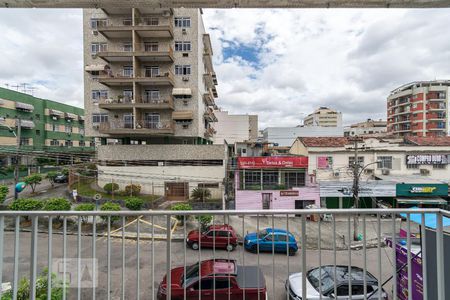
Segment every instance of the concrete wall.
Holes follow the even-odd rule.
[[[337,136],[343,136],[343,127],[327,127],[314,126],[310,127],[269,127],[263,130],[263,138],[264,142],[272,143],[276,143],[280,146],[291,146],[297,137],[314,137]]]
[[[215,114],[218,120],[214,125],[215,130],[217,131],[214,137],[214,144],[223,144],[225,139],[228,144],[232,144],[236,142],[241,142],[252,139],[256,140],[257,136],[257,116],[245,115],[232,115],[225,111],[216,111]]]

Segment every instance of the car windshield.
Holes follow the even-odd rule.
[[[186,267],[186,277],[185,279],[183,275],[181,278],[181,285],[182,285],[186,283],[186,285],[191,281],[199,276],[199,263],[196,263],[196,264]]]
[[[258,235],[258,238],[264,238],[268,233],[266,229],[259,231],[257,235]]]
[[[332,288],[334,287],[334,283],[333,279],[326,270],[326,269],[322,268],[321,274],[320,272],[320,268],[317,268],[312,270],[307,273],[307,278],[308,280],[314,288],[322,294],[328,291]],[[319,289],[319,277],[321,277],[321,286],[319,291]]]

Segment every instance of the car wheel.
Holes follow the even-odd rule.
[[[198,250],[199,248],[199,244],[196,242],[194,242],[191,244],[191,248],[194,250]]]
[[[257,253],[257,245],[253,245],[252,247],[251,245],[250,251],[253,253]]]
[[[233,251],[235,247],[234,245],[230,244],[229,243],[226,247],[226,250],[229,251]]]
[[[289,256],[293,256],[297,253],[296,252],[293,248],[289,248],[288,252]]]

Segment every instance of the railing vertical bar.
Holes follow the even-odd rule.
[[[3,291],[2,287],[3,277],[3,258],[4,250],[3,252],[4,238],[4,217],[2,214],[0,217],[0,295],[1,295]]]
[[[187,261],[186,263],[187,252],[186,251],[187,245],[184,247],[184,262],[183,277],[185,280],[186,276]],[[184,234],[184,242],[186,242],[187,234],[186,226],[187,227],[186,221],[186,217],[187,216],[183,215],[183,219],[184,229],[183,228]],[[186,300],[187,295],[186,294],[186,285],[184,282],[183,287],[183,299]]]
[[[302,257],[302,299],[307,299],[306,297],[307,293],[306,288],[306,218],[304,212],[301,216],[301,237]]]
[[[81,231],[82,217],[78,215],[77,222],[77,300],[81,300],[81,255],[82,257],[81,248]]]
[[[96,261],[95,263],[96,257],[96,221],[97,223],[96,215],[93,216],[92,233],[92,275],[93,273],[92,280],[92,299],[95,300],[96,298],[96,287],[95,283],[96,273]]]
[[[32,300],[36,299],[36,287],[37,265],[37,245],[38,235],[37,237],[38,229],[38,216],[33,216],[32,219],[32,229],[31,240],[30,271],[30,299]]]
[[[17,299],[18,289],[18,279],[19,273],[18,275],[19,265],[19,258],[20,248],[19,250],[20,245],[19,241],[20,237],[19,238],[20,226],[20,216],[16,216],[15,219],[15,229],[14,233],[15,237],[14,243],[15,241],[14,252],[14,264],[13,285],[13,299]]]
[[[122,231],[121,229],[122,234],[121,238],[122,256],[121,277],[121,299],[124,300],[125,300],[125,266],[125,230],[126,220],[125,216],[122,216],[121,220],[122,226]]]
[[[111,299],[111,216],[108,216],[107,223],[107,300]]]
[[[381,224],[380,215],[381,214],[377,213],[377,245],[378,265],[378,294],[381,296],[378,298],[381,298],[383,293],[382,290],[382,271],[381,252]]]
[[[171,299],[171,216],[167,214],[166,221],[166,239],[167,237],[166,246],[166,270],[167,272],[166,276],[167,288],[167,299]]]
[[[412,300],[412,280],[411,251],[411,230],[410,213],[407,213],[407,265],[408,285],[408,300]]]
[[[348,271],[349,275],[348,278],[348,282],[349,290],[348,288],[349,295],[349,299],[351,300],[353,295],[352,294],[352,277],[350,276],[352,268],[351,255],[351,239],[352,241],[351,232],[351,220],[350,215],[348,215],[347,224],[348,245]]]
[[[201,238],[199,238],[199,246],[198,250],[199,256],[199,274],[203,274],[201,272],[202,267],[201,258]],[[201,236],[202,231],[201,220],[201,216],[198,216],[198,223],[199,233]],[[199,288],[199,292],[198,296],[199,300],[201,300],[201,294],[202,286],[200,281]]]
[[[426,241],[426,235],[425,218],[425,214],[422,213],[421,216],[421,257],[422,263],[423,291],[423,299],[428,299],[428,287],[427,268],[427,261],[426,256],[427,258]]]
[[[332,214],[333,226],[333,262],[334,266],[333,273],[333,278],[337,278],[337,271],[336,269],[337,265],[337,261],[336,242],[336,225],[335,214]],[[334,295],[337,295],[337,282],[338,281],[334,280]]]
[[[136,236],[136,262],[137,260],[136,267],[136,274],[137,278],[136,287],[136,299],[139,300],[140,298],[140,216],[137,217]],[[170,232],[170,228],[169,227],[168,232]]]
[[[47,277],[47,300],[51,300],[52,296],[52,245],[52,237],[53,231],[52,233],[53,227],[53,217],[49,215],[48,226],[48,262],[47,266],[48,270]]]
[[[393,289],[392,287],[393,295],[393,300],[396,300],[397,298],[397,263],[396,250],[397,246],[396,233],[396,217],[395,213],[392,213],[392,258],[393,266],[392,270],[393,282]]]
[[[287,262],[287,277],[286,286],[286,299],[289,300],[290,288],[290,283],[289,278],[290,274],[289,265],[289,243],[286,244]],[[289,232],[289,216],[290,215],[286,214],[286,231]]]
[[[319,269],[319,300],[322,300],[322,279],[321,281],[322,275],[322,266],[321,247],[321,217],[319,214],[318,219],[318,251]]]
[[[231,279],[229,275],[228,278],[228,300],[231,300]],[[230,237],[227,233],[227,243],[229,246],[230,242]],[[230,260],[230,252],[232,251],[227,251],[227,259]],[[228,214],[226,224],[229,225],[230,223],[229,216]]]
[[[258,269],[257,274],[257,281],[259,284],[260,280],[260,274],[259,270],[260,266],[260,258],[259,253],[260,255],[259,246],[259,214],[257,214],[257,238],[256,236],[257,247],[256,252],[257,250],[257,265]],[[258,300],[260,300],[260,293],[258,289]]]
[[[366,229],[367,231],[366,224],[366,215],[364,214],[362,215],[363,225],[363,271],[363,283],[364,299],[366,300],[367,298],[367,276],[366,278],[367,270],[367,252],[366,254],[367,248],[367,241],[366,234],[367,236]]]
[[[242,251],[242,262],[244,269],[245,267],[245,238],[244,240],[245,234],[245,215],[242,215]],[[243,279],[243,286],[246,286],[246,277],[244,274]],[[245,297],[246,295],[244,290],[243,294],[243,298],[241,299],[245,300]]]
[[[272,299],[275,299],[275,243],[274,238],[275,240],[274,227],[274,214],[272,214],[272,218],[271,222],[272,228]],[[287,244],[289,244],[289,240],[287,238]],[[288,234],[287,237],[288,238],[289,238]]]
[[[217,231],[213,230],[213,259],[215,262],[215,248],[216,232]],[[215,273],[213,273],[213,300],[215,300],[216,296]],[[214,227],[215,220],[215,216],[213,213],[212,218],[212,224]],[[224,222],[223,222],[225,225],[225,214],[224,217]],[[201,236],[200,237],[201,239]]]
[[[67,218],[65,215],[63,218],[63,300],[67,299],[66,298],[67,290],[67,243]]]
[[[442,300],[446,299],[445,292],[445,281],[444,262],[443,257],[444,259],[443,238],[443,222],[441,214],[437,213],[436,215],[437,221],[436,233],[437,263],[437,286],[438,300]]]

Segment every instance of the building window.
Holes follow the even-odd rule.
[[[145,17],[141,19],[143,20],[142,21],[144,25],[153,26],[158,26],[159,24],[159,19],[156,17]]]
[[[72,133],[72,126],[68,125],[65,125],[65,132],[68,133]]]
[[[103,52],[107,51],[107,43],[92,43],[91,46],[91,54],[97,54],[99,52]]]
[[[158,44],[158,42],[145,42],[144,45],[144,51],[149,52],[157,52],[159,47]]]
[[[52,128],[52,130],[53,132],[57,132],[59,128],[58,124],[51,124]]]
[[[297,171],[285,171],[283,177],[284,175],[284,188],[289,189],[293,188],[294,187],[298,187],[305,186],[306,182],[305,184],[306,179],[305,172]]]
[[[175,17],[175,27],[181,27],[185,28],[187,27],[191,27],[191,21],[190,17]]]
[[[122,24],[125,26],[132,26],[132,19],[130,18],[125,18],[122,20]]]
[[[263,171],[263,190],[278,189],[279,184],[278,175],[278,171]]]
[[[29,138],[20,138],[20,145],[22,145],[26,146],[30,144],[29,142]]]
[[[175,65],[175,75],[191,75],[191,65]]]
[[[176,41],[175,44],[175,51],[179,51],[186,52],[191,51],[191,42],[189,41]]]
[[[261,171],[257,170],[259,171],[245,171],[244,180],[242,188],[245,189],[251,189],[260,190],[261,188]]]
[[[128,102],[128,103],[132,101],[133,99],[133,90],[131,89],[124,89],[123,92],[123,102]]]
[[[145,77],[155,77],[159,76],[160,72],[160,68],[157,66],[146,66],[145,69]]]
[[[35,114],[35,116],[36,120],[40,120],[40,114]]]
[[[134,117],[132,113],[127,113],[123,115],[124,128],[128,128],[132,129],[134,126]]]
[[[123,76],[126,77],[133,77],[133,66],[123,66]]]
[[[126,52],[131,52],[132,50],[132,43],[130,42],[124,42],[123,45],[123,51]]]
[[[50,141],[50,145],[53,146],[59,146],[59,144],[58,140],[54,139]]]
[[[143,99],[145,103],[148,103],[154,100],[159,100],[160,98],[160,91],[158,90],[145,90],[144,95],[144,99]]]
[[[97,26],[102,26],[106,25],[106,19],[92,18],[91,17],[90,24],[91,29],[96,29],[99,27]]]
[[[388,169],[392,169],[392,156],[378,156],[377,160],[380,161],[377,164],[377,168]]]
[[[93,141],[90,142],[90,147],[95,147],[95,142]]]
[[[85,147],[85,141],[81,140],[79,142],[79,146],[81,147]]]
[[[97,123],[108,122],[108,114],[104,113],[102,113],[94,114],[96,113],[92,114],[92,123]]]
[[[434,166],[433,164],[433,169],[446,169],[446,166],[448,165],[442,164],[435,164]]]
[[[406,165],[407,169],[419,169],[419,165],[415,164],[408,164]]]
[[[107,99],[108,97],[108,90],[92,90],[91,92],[91,96],[93,103],[99,103],[97,102],[101,99]]]
[[[349,159],[349,167],[353,167],[355,163],[355,158],[354,156],[350,156]],[[359,165],[363,165],[364,163],[364,157],[358,157],[358,163]]]
[[[72,147],[73,146],[73,142],[70,140],[66,140],[65,142],[65,146],[68,147]]]
[[[36,135],[39,136],[40,136],[40,130],[36,130]]]

